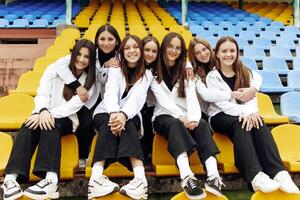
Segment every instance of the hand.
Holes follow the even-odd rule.
[[[193,121],[192,121],[188,123],[189,127],[188,129],[191,131],[192,131],[198,126],[199,122]]]
[[[237,99],[242,102],[247,102],[255,97],[256,89],[253,87],[250,87],[246,88],[242,88],[238,89],[238,91],[242,92],[241,96]]]
[[[89,96],[89,94],[87,90],[83,86],[79,86],[76,90],[76,92],[78,95],[81,101],[84,103],[88,100]]]
[[[231,94],[231,98],[238,99],[241,97],[242,93],[241,91],[232,91]]]
[[[262,119],[258,113],[254,113],[249,116],[249,117],[252,122],[253,126],[258,129],[261,127],[259,126],[263,126],[263,122]]]
[[[188,130],[189,126],[189,122],[187,118],[183,116],[180,116],[179,119],[184,125],[186,129],[187,128]]]
[[[35,130],[39,125],[39,121],[40,119],[39,114],[34,114],[32,115],[26,119],[25,123],[24,121],[25,126],[29,128],[30,129],[31,129]]]
[[[188,80],[194,80],[194,73],[192,68],[186,68],[186,75]]]
[[[119,61],[114,57],[104,63],[104,66],[107,68],[111,67],[118,68],[120,67]]]
[[[122,112],[118,112],[120,113],[116,113],[112,118],[112,120],[110,120],[108,125],[111,127],[111,130],[115,136],[120,136],[122,132],[122,130],[125,130],[126,118],[125,114]]]
[[[43,130],[53,130],[51,129],[55,127],[55,121],[53,115],[47,110],[42,111],[39,115],[40,117],[39,125],[42,131]]]
[[[251,130],[253,127],[253,125],[250,117],[248,116],[241,115],[240,117],[239,115],[239,122],[242,122],[242,129],[245,129],[247,131],[251,131]]]

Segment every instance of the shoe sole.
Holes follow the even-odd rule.
[[[205,198],[206,196],[206,194],[204,190],[203,193],[200,195],[190,195],[185,192],[187,191],[184,191],[187,197],[192,200],[200,200]]]
[[[58,199],[59,197],[59,192],[55,192],[48,195],[38,195],[24,191],[24,196],[28,197],[28,198],[37,200],[50,199]]]
[[[130,195],[124,190],[120,190],[120,192],[119,193],[127,197],[133,198],[135,200],[139,200],[144,199],[142,200],[147,200],[148,194],[147,193],[142,195],[137,196],[131,195]]]
[[[4,194],[3,196],[3,200],[13,200],[21,198],[23,195],[23,193],[21,192],[17,194],[7,198],[4,198]]]
[[[222,196],[223,194],[217,190],[213,188],[206,184],[205,185],[205,190],[209,192],[218,197]]]
[[[94,193],[88,194],[88,198],[89,200],[94,198],[106,196],[117,192],[119,191],[119,187],[115,186],[117,187],[113,187],[115,188],[111,191],[103,193]]]

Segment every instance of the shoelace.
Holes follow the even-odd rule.
[[[14,183],[14,181],[9,180],[4,184],[7,189],[8,190],[12,189],[18,186]]]
[[[41,181],[37,183],[37,187],[38,186],[42,188],[46,186],[47,185],[51,184],[52,182],[53,181],[46,179],[45,179],[41,180]]]
[[[214,181],[214,183],[220,190],[223,185],[225,188],[226,185],[222,182],[222,178],[218,176],[211,176],[207,178],[207,181]]]
[[[197,187],[195,181],[198,180],[194,177],[189,177],[187,181],[190,185],[192,189],[196,188]]]

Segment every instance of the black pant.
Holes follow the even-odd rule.
[[[140,160],[144,160],[143,153],[141,145],[139,138],[140,120],[138,116],[135,117],[126,121],[125,130],[123,130],[121,136],[117,137],[113,135],[108,124],[109,118],[109,114],[105,113],[95,114],[94,121],[95,127],[99,135],[96,144],[94,158],[93,163],[100,161],[105,160],[105,164],[104,168],[106,168],[111,164],[118,161],[126,167],[132,172],[132,166],[129,158],[133,157]]]
[[[62,118],[60,119],[55,119],[55,128],[49,131],[43,130],[38,129],[34,130],[28,128],[23,125],[20,130],[15,139],[12,151],[7,165],[4,174],[10,174],[15,173],[19,175],[18,178],[19,181],[27,180],[29,176],[30,165],[32,156],[38,144],[39,145],[33,170],[33,174],[43,179],[48,171],[54,172],[60,175],[61,144],[61,136],[66,135],[72,133],[72,121],[68,118]]]
[[[152,153],[153,137],[154,137],[152,123],[151,119],[152,119],[154,108],[154,106],[148,107],[147,104],[146,102],[141,112],[143,119],[144,135],[141,140],[143,150],[145,158],[147,158],[148,155]]]
[[[250,183],[255,176],[259,171],[263,171],[272,178],[280,171],[285,170],[279,154],[278,149],[274,140],[269,130],[265,124],[258,129],[254,128],[249,132],[242,128],[242,123],[238,121],[238,117],[228,115],[222,112],[223,113],[219,113],[211,118],[211,125],[214,131],[227,135],[233,143],[234,149],[235,164],[240,173],[247,183]]]
[[[90,151],[90,147],[92,142],[93,136],[94,138],[95,132],[93,126],[92,114],[90,110],[84,106],[77,112],[77,114],[79,121],[79,126],[76,131],[75,134],[77,138],[78,142],[79,150],[79,158],[81,159],[87,159]]]
[[[197,147],[199,157],[203,166],[205,166],[205,162],[210,156],[214,156],[215,154],[220,153],[212,137],[210,129],[208,124],[205,120],[201,119],[198,126],[192,131],[189,131],[180,120],[168,115],[161,115],[156,117],[153,124],[154,128],[158,134],[160,134],[164,136],[168,142],[168,150],[174,159],[177,159],[178,156],[184,152],[187,152],[189,156]]]

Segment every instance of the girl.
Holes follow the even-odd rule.
[[[155,104],[155,98],[151,90],[148,90],[147,96],[147,100],[142,109],[141,112],[143,119],[143,125],[145,133],[141,141],[143,149],[145,160],[151,163],[152,144],[153,142],[153,129],[151,119],[153,115],[153,112]],[[156,71],[160,64],[160,60],[158,54],[160,50],[158,41],[155,37],[151,36],[147,36],[142,40],[143,50],[144,61],[146,69],[148,69],[154,73]]]
[[[78,140],[79,146],[79,167],[85,167],[89,153],[89,148],[91,144],[94,133],[92,121],[92,113],[97,105],[99,104],[104,94],[105,84],[107,80],[107,75],[108,67],[112,66],[115,67],[119,67],[119,63],[116,53],[120,46],[121,41],[119,36],[115,28],[109,25],[103,25],[97,30],[95,38],[96,52],[96,90],[93,95],[89,100],[87,91],[74,77],[69,69],[65,67],[65,63],[68,63],[70,59],[69,56],[67,56],[59,60],[56,70],[57,73],[64,81],[69,86],[79,95],[81,100],[84,102],[88,101],[84,107],[78,112],[78,114],[80,125],[76,131],[76,135]]]
[[[143,58],[143,52],[141,40],[137,36],[130,35],[125,37],[121,44],[119,52],[121,59],[120,64],[120,68],[109,68],[107,85],[105,87],[104,99],[97,107],[95,111],[94,121],[95,127],[99,135],[96,145],[93,163],[92,174],[89,181],[88,194],[89,199],[106,195],[119,190],[119,186],[111,181],[103,174],[103,170],[113,163],[118,161],[134,173],[134,179],[120,189],[120,193],[128,196],[134,199],[146,199],[148,189],[143,162],[143,155],[140,139],[142,131],[142,125],[141,117],[138,115],[145,102],[148,88],[152,80],[152,73],[145,69]]]
[[[61,136],[71,133],[75,130],[79,123],[76,113],[80,110],[83,104],[78,95],[75,95],[74,91],[64,83],[60,77],[56,76],[54,64],[50,65],[42,76],[35,100],[35,108],[32,115],[27,119],[17,135],[14,144],[9,160],[4,173],[6,175],[2,187],[4,191],[3,198],[10,200],[20,198],[24,194],[16,180],[27,179],[30,167],[31,158],[38,144],[39,145],[35,163],[33,170],[33,174],[44,179],[25,190],[24,195],[32,199],[43,199],[52,198],[57,199],[59,195],[57,188],[60,167],[61,145]],[[69,69],[79,82],[88,90],[91,96],[93,89],[93,85],[95,81],[95,48],[92,42],[84,39],[77,42],[72,53],[70,62],[68,65]]]
[[[156,70],[156,77],[151,84],[151,88],[157,100],[153,117],[153,125],[156,132],[163,135],[168,142],[168,150],[175,160],[179,169],[181,181],[181,185],[187,195],[191,199],[203,199],[206,195],[202,189],[190,168],[188,157],[198,146],[198,153],[204,167],[205,166],[208,176],[214,176],[214,180],[206,183],[210,187],[215,194],[220,195],[222,183],[217,168],[217,163],[214,154],[220,153],[212,138],[209,126],[206,121],[202,120],[200,107],[197,100],[194,80],[187,81],[185,76],[186,64],[186,47],[183,38],[178,34],[173,32],[166,35],[162,42],[160,51],[161,67]]]
[[[209,43],[205,40],[198,37],[194,37],[190,42],[188,54],[190,62],[191,62],[193,67],[193,71],[196,77],[196,87],[197,93],[201,96],[198,98],[202,113],[202,118],[208,122],[208,116],[207,111],[209,106],[209,102],[213,102],[220,101],[229,100],[233,98],[237,99],[243,102],[247,102],[255,96],[255,92],[259,89],[262,81],[260,77],[257,73],[253,74],[257,76],[257,80],[254,85],[248,88],[240,88],[239,90],[230,92],[231,91],[226,91],[207,89],[206,84],[206,76],[210,70],[212,70],[215,65],[215,56],[213,51]]]
[[[280,158],[278,150],[273,138],[268,128],[263,122],[258,113],[257,101],[256,97],[246,103],[242,103],[238,101],[232,100],[220,101],[210,105],[208,112],[211,117],[211,125],[214,130],[228,136],[234,144],[235,164],[245,181],[251,185],[254,191],[259,190],[266,193],[274,191],[280,188],[282,190],[289,193],[299,193],[299,190],[292,180],[289,174],[285,169]],[[221,37],[217,43],[215,50],[217,59],[216,68],[208,73],[206,80],[208,88],[217,89],[227,91],[235,91],[239,88],[243,88],[248,87],[256,81],[252,71],[245,67],[239,58],[239,48],[235,39],[231,37]]]

